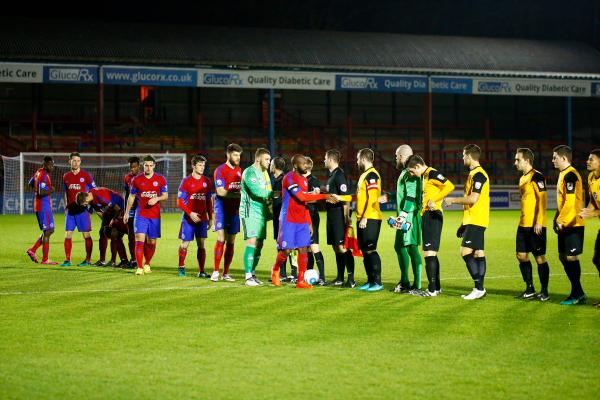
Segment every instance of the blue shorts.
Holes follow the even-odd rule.
[[[37,218],[38,224],[41,231],[53,230],[54,228],[54,222],[53,213],[51,210],[41,211],[35,213]]]
[[[227,214],[220,212],[216,212],[214,216],[215,220],[214,223],[215,231],[224,230],[226,234],[236,234],[240,232],[240,220],[239,215],[235,215]]]
[[[150,239],[155,239],[161,237],[161,222],[160,218],[156,219],[152,219],[136,215],[134,221],[134,234],[144,234]]]
[[[78,214],[71,214],[67,211],[65,218],[65,231],[74,231],[76,227],[79,232],[91,232],[91,221],[90,212],[84,211]]]
[[[208,221],[202,221],[196,224],[189,223],[186,219],[182,219],[179,234],[179,239],[186,241],[191,241],[195,238],[207,238],[208,225]]]
[[[305,223],[295,223],[286,221],[282,222],[280,221],[279,233],[278,235],[277,246],[279,250],[285,250],[296,249],[304,247],[309,247],[311,243],[311,238],[309,224]]]

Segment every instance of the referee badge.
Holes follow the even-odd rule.
[[[346,184],[342,184],[341,186],[340,184],[340,190],[344,192],[348,191],[347,190],[347,186]]]

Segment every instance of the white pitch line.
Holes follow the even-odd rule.
[[[99,293],[126,292],[142,292],[165,291],[190,290],[197,290],[221,288],[225,288],[229,289],[234,288],[242,288],[246,286],[242,285],[210,285],[212,286],[170,287],[129,288],[105,289],[92,289],[70,290],[29,291],[18,291],[0,292],[0,296],[30,295],[61,294]],[[521,275],[502,275],[500,276],[486,276],[485,280],[496,279],[506,279],[521,278]],[[468,276],[466,277],[452,277],[440,279],[441,281],[460,280],[471,280]],[[596,275],[597,273],[589,272],[591,273],[582,273],[582,275]],[[564,274],[550,274],[550,276],[564,276]]]

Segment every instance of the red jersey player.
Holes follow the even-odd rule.
[[[184,178],[181,183],[178,190],[178,206],[183,212],[179,234],[179,238],[181,242],[179,249],[179,265],[178,272],[179,276],[185,276],[185,260],[189,243],[195,238],[198,244],[197,257],[199,268],[198,277],[203,278],[209,277],[204,271],[206,255],[204,244],[207,234],[208,226],[212,224],[212,185],[209,178],[203,175],[206,163],[206,158],[197,154],[191,159],[192,174]]]
[[[168,197],[168,191],[166,179],[161,175],[154,172],[155,164],[155,160],[151,155],[147,155],[143,160],[144,173],[137,176],[133,179],[131,186],[131,195],[128,199],[123,221],[127,224],[129,219],[129,214],[136,198],[139,205],[135,211],[134,228],[136,239],[135,255],[137,264],[136,275],[141,275],[151,272],[150,263],[155,251],[156,245],[156,239],[161,236],[160,206],[160,201],[166,201]]]

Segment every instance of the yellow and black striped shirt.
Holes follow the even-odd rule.
[[[579,215],[582,208],[583,198],[583,194],[582,179],[578,171],[572,165],[559,172],[557,187],[557,211],[555,219],[556,223],[564,227],[577,227],[584,226],[584,220]]]
[[[545,178],[538,170],[532,169],[521,177],[519,183],[521,211],[520,217],[519,226],[524,227],[532,227],[537,224],[539,224],[545,227],[546,223],[547,195]]]
[[[431,167],[428,167],[423,174],[423,199],[422,214],[427,211],[439,211],[443,213],[442,206],[442,201],[447,195],[453,191],[455,187],[453,183],[448,180],[445,176],[435,169]],[[428,204],[431,199],[435,203],[435,207],[431,210],[428,208]]]
[[[490,200],[490,185],[489,178],[486,172],[481,166],[477,166],[470,171],[464,187],[464,195],[469,196],[472,192],[479,193],[479,197],[475,204],[463,206],[463,225],[475,225],[483,227],[487,227],[489,224]]]

